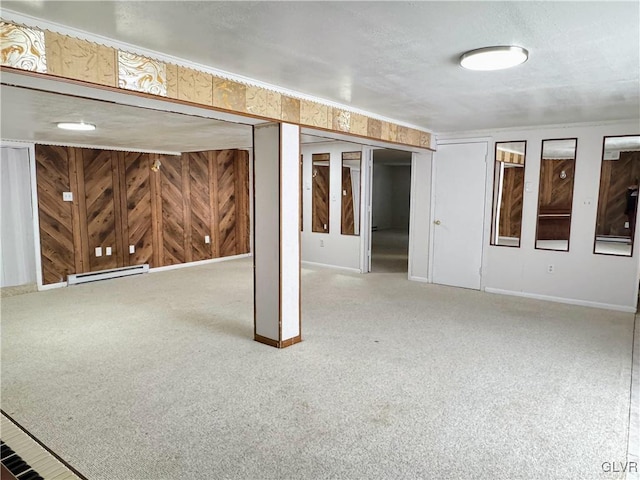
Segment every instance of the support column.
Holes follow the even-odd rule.
[[[254,127],[254,182],[254,246],[253,250],[254,266],[254,337],[256,341],[279,348],[284,348],[301,341],[300,282],[300,208],[299,198],[300,178],[300,126],[283,123],[271,123]]]

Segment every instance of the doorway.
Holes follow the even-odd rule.
[[[411,187],[411,167],[412,153],[387,149],[377,149],[373,151],[371,233],[371,271],[377,273],[408,273],[409,227]]]

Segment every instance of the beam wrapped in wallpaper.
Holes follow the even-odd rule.
[[[0,46],[2,50],[0,65],[14,69],[33,71],[48,75],[119,89],[128,93],[137,92],[161,97],[170,101],[186,102],[206,108],[284,122],[393,143],[431,149],[431,133],[332,106],[320,99],[316,101],[292,96],[276,89],[269,89],[244,81],[235,81],[222,75],[194,69],[187,64],[180,65],[146,57],[135,52],[135,46],[124,50],[48,30],[44,30],[0,21]]]
[[[41,250],[44,284],[64,282],[69,274],[80,273],[147,263],[155,267],[248,253],[250,248],[248,152],[237,150],[191,152],[176,156],[82,148],[36,145],[36,168],[40,224]],[[72,192],[73,201],[63,201],[63,192]]]

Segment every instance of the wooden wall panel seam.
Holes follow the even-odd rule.
[[[69,184],[73,197],[73,201],[71,202],[72,216],[73,241],[74,245],[74,260],[76,273],[81,273],[86,271],[84,265],[82,251],[81,228],[81,215],[79,207],[78,178],[78,173],[75,148],[68,148]]]
[[[214,151],[208,151],[209,169],[209,186],[210,190],[211,226],[210,228],[212,237],[212,257],[216,258],[220,257],[219,228],[218,194],[217,175],[218,177],[217,158],[218,152]]]
[[[182,155],[180,159],[182,172],[182,191],[183,213],[183,225],[184,247],[184,262],[191,262],[193,257],[192,254],[192,241],[191,218],[191,205],[190,182],[190,164],[188,158]]]

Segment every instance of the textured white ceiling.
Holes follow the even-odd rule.
[[[400,120],[439,132],[637,118],[640,114],[640,2],[233,2],[85,2],[3,1],[2,7],[228,71]],[[493,72],[468,72],[457,65],[457,57],[466,50],[498,44],[517,44],[530,50],[530,61],[512,70]]]
[[[0,89],[2,138],[6,139],[36,142],[99,146],[120,149],[168,152],[200,151],[212,149],[243,148],[252,147],[252,130],[250,126],[176,113],[172,113],[40,91],[2,85]],[[65,121],[82,121],[95,124],[97,129],[91,132],[64,131],[57,128],[56,123]]]

